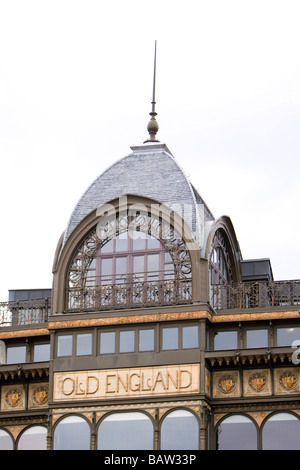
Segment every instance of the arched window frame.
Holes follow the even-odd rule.
[[[72,256],[67,273],[66,300],[66,310],[70,311],[83,310],[97,310],[132,306],[137,307],[143,307],[149,304],[188,303],[192,301],[192,266],[190,254],[183,238],[170,224],[150,213],[137,212],[134,216],[126,210],[126,214],[120,213],[115,216],[103,218],[88,234],[82,241]],[[143,285],[134,285],[139,290],[133,292],[134,299],[144,299],[129,306],[127,301],[114,303],[111,299],[116,299],[118,294],[118,300],[127,296],[129,283],[120,290],[120,286],[114,288],[113,293],[111,287],[99,286],[89,286],[87,281],[91,264],[101,249],[116,237],[129,230],[140,231],[160,241],[161,246],[159,250],[169,254],[173,265],[173,275],[165,280],[160,278],[157,284],[151,284],[146,295],[141,291],[145,291],[145,280]],[[159,291],[164,294],[159,296]],[[132,281],[130,287],[132,288]]]
[[[89,431],[89,443],[91,447],[91,442],[92,432],[91,423],[86,417],[81,414],[77,413],[70,413],[64,415],[55,423],[55,427],[53,429],[53,450],[57,450],[55,448],[55,431],[56,433],[58,427],[65,419],[74,417],[80,419],[87,424]]]
[[[247,414],[243,413],[231,413],[226,415],[221,419],[218,422],[215,429],[216,447],[217,451],[218,449],[218,436],[220,432],[220,426],[227,420],[236,416],[242,416],[242,417],[247,419],[250,423],[252,423],[255,429],[256,433],[256,451],[259,447],[259,437],[260,431],[256,421],[251,417]]]
[[[8,430],[4,427],[0,427],[0,431],[2,431],[6,433],[11,440],[12,448],[13,451],[15,448],[15,441],[13,436],[9,430]],[[0,451],[4,450],[5,449],[0,449]]]
[[[152,416],[149,414],[141,410],[137,410],[132,409],[134,410],[118,411],[114,411],[110,413],[107,413],[98,421],[97,426],[97,448],[99,451],[99,434],[101,426],[105,421],[106,420],[115,415],[125,415],[136,414],[140,414],[145,416],[145,419],[149,420],[149,424],[150,422],[152,426],[152,440],[151,445],[153,450],[154,448],[154,440],[155,424]]]
[[[176,412],[181,412],[183,411],[190,414],[194,419],[195,417],[195,421],[197,424],[197,449],[192,449],[195,450],[199,450],[200,446],[200,437],[199,418],[194,412],[194,411],[188,408],[182,407],[178,407],[180,408],[173,408],[164,414],[161,419],[159,427],[160,429],[160,449],[164,448],[163,447],[162,445],[163,433],[163,428],[165,420],[171,415]],[[165,450],[171,450],[169,449],[162,449]],[[176,427],[173,428],[176,429]]]
[[[218,229],[215,234],[212,241],[210,255],[209,263],[210,279],[210,285],[222,284],[226,284],[233,281],[231,262],[227,244],[223,235],[220,229]],[[215,279],[219,282],[214,282]]]
[[[44,428],[46,437],[46,448],[43,450],[46,450],[47,446],[47,426],[46,426],[42,424],[35,424],[31,425],[22,430],[22,431],[18,436],[17,442],[16,444],[18,451],[19,449],[20,442],[25,434],[30,430],[34,428]]]
[[[297,420],[300,427],[300,420],[299,415],[291,411],[283,410],[277,410],[266,417],[261,426],[261,448],[264,449],[264,435],[265,427],[271,419],[272,419],[277,416],[275,415],[280,415],[284,414],[289,415]],[[300,443],[297,449],[288,449],[291,450],[299,450],[300,448]],[[276,446],[276,449],[278,449],[278,446]],[[282,432],[282,429],[279,430]]]

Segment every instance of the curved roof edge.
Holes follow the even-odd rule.
[[[190,226],[195,239],[201,249],[203,245],[204,237],[203,228],[206,220],[214,220],[213,216],[208,208],[165,143],[157,142],[148,143],[131,147],[132,153],[128,154],[115,162],[94,179],[78,201],[70,216],[64,236],[63,246],[72,232],[83,219],[101,205],[123,195],[134,193],[148,198],[152,198],[170,206],[175,212],[175,207],[184,212],[184,218]],[[148,163],[151,157],[153,165]]]

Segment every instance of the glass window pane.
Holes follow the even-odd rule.
[[[145,256],[134,256],[133,259],[133,273],[143,273],[145,272],[145,268],[144,263],[145,265]]]
[[[247,348],[252,348],[267,347],[268,345],[268,330],[266,329],[261,329],[257,330],[248,330],[246,333],[246,342]]]
[[[116,259],[116,283],[123,283],[126,281],[127,265],[127,257],[119,257],[117,258]]]
[[[159,263],[159,254],[154,254],[152,255],[148,255],[147,258],[147,264],[148,280],[156,280],[158,279]]]
[[[237,332],[235,331],[221,331],[223,332],[219,332],[215,335],[214,342],[214,349],[217,350],[236,349],[237,347]]]
[[[300,443],[299,439],[300,431],[300,423],[299,419],[295,416],[291,414],[287,413],[279,413],[270,417],[265,424],[263,428],[263,450],[300,450]]]
[[[34,362],[40,362],[49,361],[50,359],[50,344],[41,344],[39,345],[34,345]]]
[[[163,331],[162,345],[162,350],[178,349],[178,329],[179,328],[175,327],[173,328],[163,328],[162,333]]]
[[[70,416],[60,421],[55,429],[54,434],[54,450],[90,450],[90,428],[86,420],[78,416]]]
[[[124,232],[116,237],[116,252],[128,251],[128,236],[127,232]]]
[[[198,346],[198,326],[190,326],[188,327],[183,327],[182,330],[182,345],[183,349],[192,348],[197,348]]]
[[[221,423],[217,432],[218,446],[218,450],[257,450],[257,433],[256,428],[253,422],[248,418],[242,415],[235,415],[227,418]]]
[[[149,329],[145,330],[140,330],[139,333],[139,351],[153,351],[154,349],[154,330],[152,329]]]
[[[98,434],[98,450],[152,450],[154,438],[153,425],[149,417],[142,413],[136,412],[116,413],[110,415],[102,421],[99,427]]]
[[[300,340],[300,327],[293,327],[291,328],[278,328],[277,331],[277,346],[291,346],[294,340]]]
[[[120,334],[120,353],[130,352],[134,352],[134,331],[121,331]]]
[[[62,335],[62,336],[58,336],[57,343],[58,341],[58,347],[57,356],[71,356],[72,354],[73,335]]]
[[[145,251],[146,246],[146,242],[147,234],[143,233],[145,232],[137,231],[132,231],[131,234],[132,236],[133,250],[138,250]]]
[[[112,258],[106,258],[102,259],[102,275],[111,275],[112,273]]]
[[[9,433],[4,430],[0,429],[0,450],[13,450],[13,441]]]
[[[115,332],[102,332],[100,335],[100,354],[111,354],[115,353]]]
[[[92,336],[91,332],[86,334],[78,334],[76,340],[76,355],[91,355],[92,353]]]
[[[9,347],[7,348],[6,357],[6,363],[8,364],[21,363],[25,363],[26,361],[26,346],[18,346],[14,347]]]
[[[197,450],[199,447],[199,426],[196,417],[191,413],[185,410],[177,410],[168,414],[163,421],[161,429],[161,450]]]
[[[32,426],[22,434],[18,443],[18,450],[47,450],[47,428],[40,426]]]
[[[160,249],[160,241],[154,237],[150,236],[148,236],[147,245],[148,243],[147,248],[150,249]]]
[[[111,240],[107,242],[101,249],[101,253],[110,253],[114,251],[113,245],[114,241],[115,240]]]

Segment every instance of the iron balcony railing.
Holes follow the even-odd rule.
[[[165,280],[125,282],[121,283],[87,286],[83,288],[71,288],[67,290],[67,305],[66,312],[96,311],[116,309],[185,304],[192,303],[192,278],[176,280],[172,279]],[[260,308],[300,306],[300,280],[294,281],[254,282],[233,283],[225,285],[212,285],[211,290],[211,304],[215,310],[231,310]],[[44,298],[0,303],[0,327],[10,327],[43,323],[47,322],[51,306],[51,298]]]
[[[44,298],[42,299],[36,299],[24,300],[9,302],[0,302],[0,327],[8,327],[22,325],[29,325],[33,324],[44,323],[48,321],[48,315],[50,314],[51,298]]]
[[[97,311],[115,309],[133,308],[168,305],[186,304],[192,302],[192,278],[187,279],[173,280],[175,279],[145,281],[133,280],[129,282],[127,277],[127,280],[120,280],[114,284],[108,283],[103,283],[99,285],[91,285],[83,287],[73,287],[68,289],[66,303],[68,312],[81,311]]]
[[[211,304],[215,310],[226,310],[258,308],[262,308],[286,306],[295,306],[300,305],[300,280],[292,281],[279,281],[265,282],[261,281],[255,282],[245,282],[220,285],[213,285],[211,288]]]

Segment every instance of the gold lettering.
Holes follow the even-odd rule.
[[[141,390],[144,391],[151,391],[151,379],[149,376],[146,381],[146,386],[145,388],[144,381],[144,373],[142,373],[141,382]]]
[[[81,390],[83,389],[81,388],[83,384],[82,383],[81,381],[80,383],[77,376],[76,379],[75,395],[83,395],[85,394],[85,390]]]
[[[106,379],[106,393],[115,393],[116,391],[115,387],[113,390],[108,390],[109,386],[113,386],[112,382],[109,381],[109,378],[116,377],[116,374],[107,374]]]
[[[140,390],[140,386],[139,381],[140,377],[139,374],[135,373],[131,373],[133,374],[130,374],[130,390],[133,391],[138,391]],[[132,379],[133,377],[137,377],[138,379],[139,380],[135,382],[134,387],[133,389]]]
[[[154,391],[156,387],[157,384],[160,383],[163,385],[164,390],[167,390],[167,387],[165,385],[161,371],[160,370],[157,374],[154,384],[152,388],[152,391]]]
[[[99,386],[99,382],[97,377],[93,376],[88,376],[87,379],[87,394],[95,394],[98,390]],[[93,380],[95,381],[94,386],[94,387],[92,390],[91,383]]]
[[[66,377],[62,382],[62,392],[63,394],[69,396],[67,395],[71,395],[74,391],[74,386],[75,388],[74,381],[72,378],[68,377]],[[67,392],[65,389],[65,385],[66,381],[69,381],[67,380],[71,381],[71,387],[70,391]]]
[[[119,374],[117,376],[117,393],[121,392],[120,391],[119,384],[121,384],[123,388],[126,392],[128,392],[129,382],[128,378],[128,374],[126,374],[126,382],[125,384],[122,378],[121,378]]]
[[[92,400],[106,398],[104,396],[118,398],[116,397],[136,396],[140,393],[147,395],[174,394],[175,392],[188,393],[197,391],[199,387],[199,364],[187,364],[185,365],[175,365],[133,368],[103,370],[67,372],[55,374],[55,382],[54,401],[73,399],[78,400],[85,398]]]
[[[187,370],[181,370],[180,372],[179,385],[179,389],[184,389],[189,388],[192,382],[192,373]],[[189,380],[186,385],[183,385],[184,380],[182,376],[184,375],[182,374],[187,374],[189,378]]]
[[[178,370],[176,370],[176,378],[173,377],[170,370],[167,370],[167,389],[169,389],[169,380],[171,381],[175,388],[176,389],[178,389]]]

